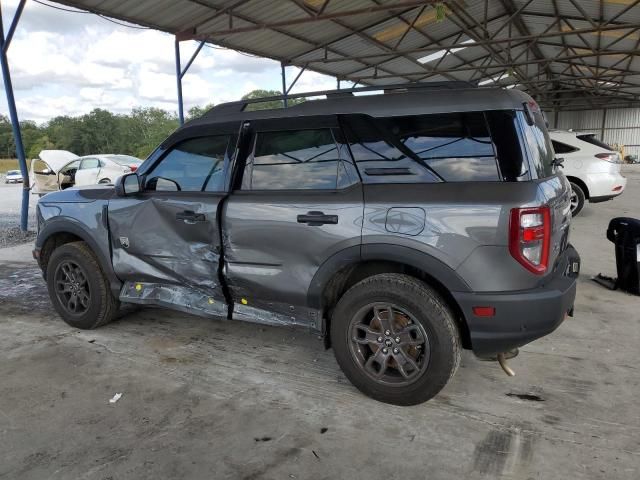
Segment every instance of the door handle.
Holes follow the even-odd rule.
[[[311,211],[304,215],[297,215],[297,223],[305,223],[310,226],[320,226],[324,224],[338,224],[338,215],[326,215],[322,212],[318,211]]]
[[[181,220],[188,224],[193,224],[197,222],[202,222],[206,221],[206,217],[204,214],[198,213],[188,210],[176,213],[176,219]]]

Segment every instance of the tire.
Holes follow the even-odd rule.
[[[583,189],[577,184],[573,182],[569,182],[572,190],[571,199],[571,212],[573,217],[578,216],[584,206],[586,196]]]
[[[97,183],[100,184],[110,184],[112,183],[110,179],[106,178],[102,179]]]
[[[365,395],[383,402],[403,406],[414,405],[427,401],[440,392],[456,372],[460,362],[461,352],[461,342],[453,314],[440,295],[422,281],[406,275],[391,273],[376,275],[365,279],[348,290],[339,301],[332,316],[330,334],[337,362],[349,380]],[[371,358],[385,358],[386,366],[381,378],[382,363],[378,363],[380,369],[376,371],[376,360]],[[388,318],[392,318],[389,336],[383,326]],[[408,346],[411,342],[415,345],[424,340],[420,346]],[[410,355],[413,362],[405,361]]]
[[[115,318],[120,305],[118,299],[112,295],[109,283],[94,254],[85,242],[73,242],[62,245],[53,251],[47,265],[46,274],[47,285],[51,301],[55,309],[65,322],[74,328],[85,329],[93,329],[106,324]],[[70,299],[75,295],[75,303]]]

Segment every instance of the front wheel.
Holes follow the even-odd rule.
[[[584,206],[586,196],[582,188],[577,184],[573,182],[570,182],[571,190],[570,205],[572,216],[575,217],[580,213]]]
[[[67,324],[75,328],[86,329],[93,329],[105,324],[115,318],[119,307],[119,302],[111,292],[109,282],[99,265],[96,257],[85,242],[73,242],[62,245],[54,250],[48,262],[46,270],[47,287],[51,301],[55,309]]]
[[[332,317],[331,330],[331,339],[337,361],[347,377],[362,392],[379,401],[399,405],[415,405],[428,400],[441,391],[456,371],[460,361],[461,343],[453,315],[440,295],[423,282],[407,275],[397,274],[380,274],[368,278],[358,283],[345,293],[338,303]]]

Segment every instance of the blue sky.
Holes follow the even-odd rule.
[[[118,113],[125,113],[138,106],[154,106],[173,111],[177,111],[173,36],[158,31],[120,26],[92,14],[65,12],[28,0],[8,54],[19,118],[23,120],[33,120],[40,123],[58,115],[78,115],[99,107]],[[183,80],[183,90],[186,110],[192,106],[235,100],[251,90],[259,88],[280,90],[281,86],[280,65],[272,60],[252,57],[230,50],[204,47]],[[335,88],[335,79],[312,72],[305,72],[292,91],[308,91]],[[6,30],[16,8],[17,0],[2,0],[2,7]],[[197,46],[197,42],[182,42],[181,47],[182,60],[184,65]],[[0,113],[7,115],[6,99],[3,90],[0,94]],[[287,76],[291,81],[297,74],[297,68],[288,67]]]

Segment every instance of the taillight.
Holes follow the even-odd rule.
[[[135,165],[131,165],[129,166],[130,172],[134,172],[136,171],[138,167]]]
[[[611,153],[599,153],[594,156],[598,158],[606,161],[612,163],[620,163],[620,158],[618,153],[613,152]]]
[[[516,208],[511,210],[509,244],[509,250],[512,256],[529,271],[539,275],[544,274],[548,268],[551,233],[551,221],[550,210],[548,206],[529,208]]]

